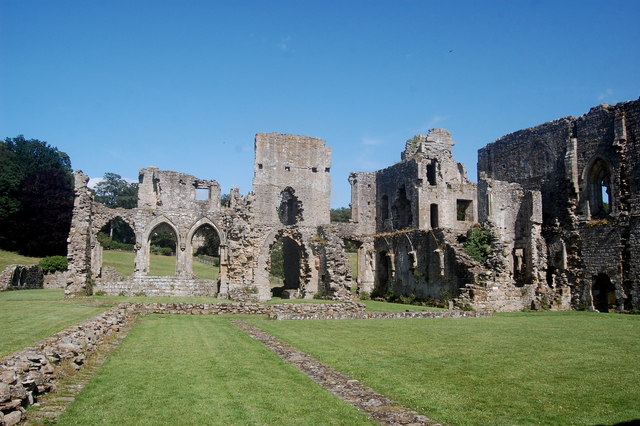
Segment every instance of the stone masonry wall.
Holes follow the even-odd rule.
[[[56,382],[61,370],[68,366],[78,369],[84,364],[88,356],[95,351],[105,339],[124,328],[133,321],[137,312],[135,307],[121,305],[79,325],[68,328],[31,346],[0,359],[0,424],[15,424],[23,418],[24,408],[36,402],[38,395],[56,390]]]

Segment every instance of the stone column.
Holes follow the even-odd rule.
[[[75,196],[71,227],[68,239],[68,248],[67,257],[69,262],[68,267],[67,285],[65,291],[65,296],[70,297],[87,295],[90,290],[87,287],[91,279],[91,250],[92,196],[87,186],[89,177],[80,171],[76,171],[74,175],[74,190]]]

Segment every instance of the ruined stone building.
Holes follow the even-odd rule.
[[[640,308],[640,218],[640,148],[639,133],[640,100],[611,106],[602,104],[580,118],[568,117],[505,136],[479,150],[478,185],[468,180],[464,166],[452,157],[453,136],[445,129],[434,129],[408,140],[399,162],[377,172],[355,172],[350,175],[352,220],[347,224],[330,224],[331,150],[322,139],[277,133],[256,135],[253,191],[243,197],[233,189],[228,202],[222,203],[219,183],[151,167],[140,170],[138,208],[112,210],[94,201],[87,187],[88,177],[76,172],[76,198],[69,244],[69,278],[66,293],[71,296],[99,290],[109,294],[208,295],[238,299],[266,300],[273,296],[348,299],[358,292],[380,297],[389,296],[446,300],[461,307],[496,310],[592,308],[600,310]],[[135,273],[123,278],[102,265],[102,248],[96,237],[99,231],[117,216],[135,232]],[[176,272],[172,277],[149,275],[151,237],[161,228],[176,235]],[[194,252],[203,244],[205,231],[218,236],[221,274],[216,281],[197,279],[192,272]],[[494,238],[486,262],[475,260],[462,248],[470,228],[481,225],[491,231]],[[276,243],[282,246],[285,279],[279,285],[270,282],[271,252]],[[344,243],[357,248],[357,271],[350,270]]]

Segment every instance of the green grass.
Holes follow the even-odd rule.
[[[640,316],[576,312],[556,313],[504,313],[481,319],[293,321],[254,322],[255,324],[395,400],[441,422],[453,424],[611,424],[640,418]]]
[[[28,290],[0,292],[0,357],[30,345],[63,329],[99,314],[107,307],[88,306],[63,299],[64,290]]]
[[[134,271],[134,267],[135,253],[130,251],[108,250],[103,250],[103,266],[109,266],[115,268],[120,275],[127,277],[131,275]],[[171,276],[175,275],[176,263],[176,257],[150,254],[150,271],[149,275],[156,276]],[[193,273],[201,279],[217,280],[219,273],[219,267],[216,267],[201,263],[194,259],[193,262]]]
[[[372,312],[394,312],[415,311],[438,310],[444,310],[441,308],[422,306],[405,304],[385,302],[381,301],[370,300],[360,301],[366,305],[366,310]]]
[[[0,250],[0,272],[5,269],[9,265],[13,264],[30,265],[36,264],[43,258],[22,256],[22,255],[16,253],[3,250]]]
[[[354,281],[357,279],[358,275],[358,253],[347,252],[347,255],[350,268],[352,273],[352,277]]]
[[[172,316],[151,315],[141,318],[122,344],[113,352],[99,371],[58,420],[59,425],[115,424],[305,424],[372,424],[369,419],[355,409],[343,403],[231,324],[226,317]]]

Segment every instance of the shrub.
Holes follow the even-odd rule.
[[[370,300],[371,297],[369,292],[365,291],[361,291],[359,294],[359,299],[362,300]]]
[[[106,233],[100,232],[97,235],[97,239],[101,246],[106,250],[113,250],[134,251],[134,245],[121,242],[111,239]]]
[[[482,227],[472,227],[467,233],[467,238],[463,245],[467,253],[474,259],[480,262],[485,262],[488,258],[491,251],[491,244],[493,237],[490,230]]]
[[[49,273],[60,271],[67,271],[68,261],[66,256],[50,256],[42,259],[38,264],[42,269],[44,273]]]

